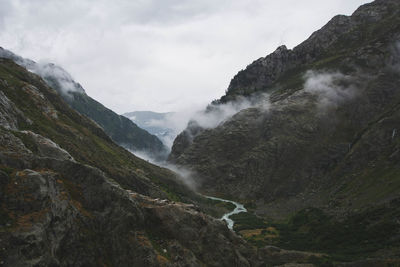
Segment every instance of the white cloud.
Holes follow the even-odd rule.
[[[142,159],[151,163],[170,170],[178,174],[178,179],[191,189],[196,190],[198,186],[191,171],[181,166],[177,166],[173,164],[162,161],[161,162],[155,159],[145,151],[137,151],[139,150],[134,151],[127,148],[128,152],[129,151],[136,156]]]
[[[340,104],[349,99],[353,98],[356,94],[356,88],[354,84],[352,76],[345,75],[339,72],[322,72],[308,71],[305,75],[306,81],[305,80],[304,90],[307,92],[318,95],[318,104],[319,108],[324,109],[330,107],[334,107]]]
[[[136,110],[173,111],[190,108],[194,105],[204,105],[223,94],[234,74],[252,61],[273,51],[279,45],[284,43],[291,47],[299,43],[324,24],[334,15],[338,13],[350,14],[358,6],[367,0],[333,0],[321,1],[313,0],[303,1],[300,6],[295,0],[270,1],[254,0],[193,0],[189,1],[175,0],[158,1],[154,0],[139,0],[135,1],[121,0],[112,1],[100,0],[0,0],[0,45],[24,57],[56,63],[72,74],[76,81],[82,84],[88,94],[119,113]]]
[[[146,126],[154,126],[164,128],[167,132],[162,136],[158,136],[167,147],[171,148],[176,137],[180,133],[188,126],[189,121],[192,121],[203,128],[214,128],[226,121],[243,109],[252,108],[257,108],[267,112],[270,107],[269,94],[260,94],[255,97],[247,98],[239,97],[234,101],[228,103],[216,105],[210,105],[208,111],[205,111],[205,107],[201,105],[195,106],[197,105],[175,112],[166,114],[165,117],[158,119],[153,119],[146,122]],[[134,116],[129,116],[130,119],[134,120]]]

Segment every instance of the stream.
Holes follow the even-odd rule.
[[[224,214],[220,220],[225,220],[229,229],[233,230],[234,221],[231,219],[229,217],[235,214],[237,214],[243,212],[247,212],[247,210],[242,204],[229,200],[219,198],[215,197],[207,196],[203,196],[209,199],[221,201],[231,203],[235,205],[235,209],[232,211],[228,213]]]

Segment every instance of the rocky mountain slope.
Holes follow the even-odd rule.
[[[400,209],[398,205],[400,188],[400,140],[398,135],[400,114],[400,2],[393,0],[378,0],[357,9],[351,16],[337,16],[308,39],[291,50],[282,45],[273,53],[255,61],[237,74],[230,83],[226,95],[209,107],[209,113],[214,112],[212,107],[235,101],[240,97],[265,98],[270,102],[267,108],[255,105],[238,113],[215,128],[201,128],[194,122],[175,140],[170,157],[171,161],[193,170],[199,175],[203,192],[219,195],[245,202],[254,213],[276,224],[268,224],[251,217],[243,226],[260,232],[247,237],[256,244],[273,243],[289,248],[310,249],[334,254],[341,258],[390,257],[400,257]],[[281,233],[273,238],[268,227],[275,227]]]
[[[96,123],[72,109],[55,90],[47,85],[44,80],[8,59],[0,57],[0,266],[271,266],[288,263],[323,262],[327,257],[321,254],[280,249],[270,246],[257,249],[229,230],[224,223],[200,211],[207,210],[206,200],[183,185],[177,174],[141,160],[113,142]]]
[[[171,200],[190,200],[194,194],[180,184],[174,173],[142,161],[115,144],[95,123],[71,109],[52,88],[48,87],[43,80],[7,59],[1,58],[0,63],[0,179],[0,219],[0,264],[6,266],[145,266],[198,266],[204,263],[211,266],[249,265],[249,261],[258,262],[256,251],[226,228],[223,223],[196,210],[192,204],[175,203]],[[209,241],[214,244],[212,250],[208,245]]]
[[[57,65],[51,64],[45,64],[37,63],[31,60],[23,58],[7,50],[0,48],[0,57],[11,59],[18,64],[41,76],[48,85],[57,90],[66,102],[74,109],[80,113],[90,118],[103,128],[106,133],[118,144],[126,148],[134,151],[138,150],[143,151],[157,158],[165,158],[167,153],[167,149],[157,137],[151,134],[123,116],[117,114],[92,98],[88,96],[80,84],[74,81],[69,73]]]

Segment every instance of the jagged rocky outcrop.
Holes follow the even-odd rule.
[[[306,246],[314,245],[314,249],[332,252],[336,245],[323,243],[328,239],[335,238],[343,244],[342,248],[348,245],[346,253],[355,255],[355,249],[350,247],[350,239],[363,243],[361,251],[375,257],[381,257],[380,249],[397,258],[399,245],[397,220],[400,210],[392,205],[399,197],[400,180],[398,131],[400,118],[400,70],[399,66],[400,22],[400,1],[378,0],[357,9],[352,16],[337,16],[303,43],[291,50],[282,46],[269,56],[257,60],[236,75],[231,82],[225,95],[212,105],[220,105],[240,97],[267,94],[270,105],[268,109],[261,109],[255,106],[241,111],[215,128],[209,129],[188,128],[176,138],[169,160],[197,172],[203,192],[223,195],[249,204],[256,214],[275,220],[299,218],[300,224],[289,220],[288,233],[293,230],[296,235],[315,236]],[[320,228],[310,223],[313,219],[312,210],[296,217],[297,212],[311,207],[319,209],[326,215],[318,217]],[[329,235],[335,223],[351,230]],[[282,245],[292,248],[305,247],[305,243],[288,241]],[[365,218],[368,212],[381,213],[382,217]],[[361,218],[362,227],[355,227],[354,218]],[[364,236],[350,237],[357,231],[362,231]],[[338,253],[339,247],[332,253]],[[324,225],[323,220],[330,221]]]
[[[7,50],[0,47],[0,57],[8,58],[20,65],[37,74],[44,79],[47,84],[59,92],[61,96],[69,105],[80,113],[92,119],[118,144],[130,150],[145,152],[151,156],[160,160],[165,158],[167,153],[167,149],[157,137],[147,132],[125,117],[117,114],[92,98],[88,96],[80,84],[73,80],[70,74],[62,68],[52,63],[45,64],[37,63],[31,60],[23,58]]]
[[[365,41],[365,39],[371,38],[371,36],[364,35],[363,27],[379,23],[385,18],[389,16],[396,16],[399,3],[395,0],[379,0],[371,4],[362,6],[358,9],[350,16],[339,15],[330,20],[326,25],[319,30],[315,32],[304,42],[292,49],[287,49],[285,45],[280,46],[274,52],[267,56],[256,60],[237,74],[231,81],[226,94],[219,101],[224,102],[234,99],[236,95],[249,95],[257,91],[267,91],[271,89],[271,85],[283,77],[283,75],[289,71],[305,65],[332,54],[334,49],[336,49],[335,45],[343,45]]]
[[[10,174],[2,172],[2,217],[1,248],[0,257],[4,266],[47,266],[51,265],[66,266],[96,266],[104,264],[112,266],[130,265],[139,266],[181,266],[188,265],[197,266],[204,262],[211,266],[229,266],[234,265],[249,266],[249,260],[254,251],[230,231],[226,227],[223,223],[199,212],[185,204],[156,200],[124,190],[98,170],[72,161],[30,156],[11,160],[2,153],[0,162],[10,168],[17,168]],[[208,244],[211,240],[220,250],[211,249]]]

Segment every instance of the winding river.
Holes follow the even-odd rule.
[[[219,198],[215,197],[207,196],[203,196],[209,199],[226,202],[231,203],[235,205],[235,209],[232,211],[223,215],[221,219],[221,220],[225,220],[227,223],[228,228],[232,230],[233,229],[234,221],[231,219],[229,217],[235,214],[237,214],[243,212],[247,212],[247,210],[242,204],[229,200]]]

